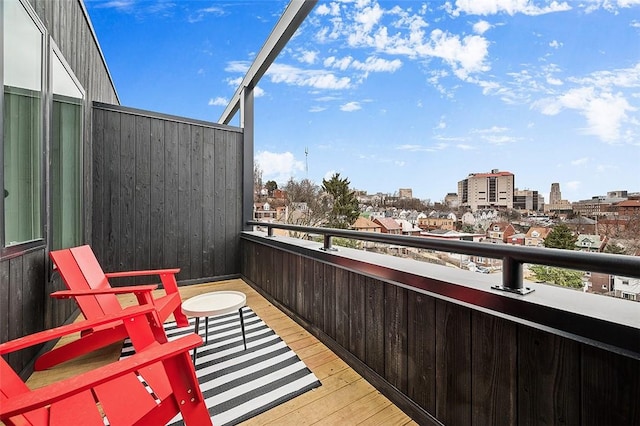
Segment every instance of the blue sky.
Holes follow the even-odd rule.
[[[548,199],[551,182],[559,182],[563,198],[574,202],[614,190],[640,191],[640,0],[463,0],[427,1],[320,1],[256,88],[255,156],[263,171],[263,179],[284,184],[290,177],[310,179],[318,183],[336,171],[350,180],[352,188],[375,192],[394,193],[400,188],[412,188],[415,197],[439,201],[470,173],[499,169],[514,172],[516,188],[538,190]],[[84,0],[123,105],[216,122],[288,2],[271,0],[233,1],[144,0]]]

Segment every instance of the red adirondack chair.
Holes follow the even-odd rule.
[[[79,322],[27,336],[0,345],[0,355],[19,350],[80,331],[96,328],[114,321],[123,321],[131,336],[137,351],[134,355],[88,372],[31,391],[1,356],[0,359],[0,420],[8,425],[43,425],[58,424],[105,425],[100,410],[105,414],[110,425],[164,425],[180,412],[187,425],[212,425],[188,351],[202,344],[202,339],[194,333],[168,343],[160,343],[155,340],[146,315],[154,316],[155,310],[150,306],[141,306],[104,316],[96,320]],[[142,377],[151,390],[146,389],[139,377]]]
[[[75,298],[84,317],[89,320],[101,318],[105,315],[121,312],[123,308],[118,301],[117,294],[134,293],[140,304],[151,304],[156,307],[155,324],[162,324],[172,313],[179,326],[188,326],[188,320],[181,310],[181,299],[175,277],[180,269],[169,269],[104,273],[90,246],[84,245],[50,252],[50,256],[69,290],[55,292],[50,295],[57,298]],[[34,368],[38,370],[46,369],[126,338],[127,333],[122,320],[86,331],[80,339],[46,353],[37,359]],[[123,287],[111,287],[108,278],[143,276],[159,275],[166,295],[154,298],[152,292],[158,285],[142,285]],[[160,342],[164,333],[163,329],[156,337]]]

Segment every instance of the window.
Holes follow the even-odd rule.
[[[42,107],[43,31],[18,0],[3,0],[3,73],[4,97],[3,120],[3,136],[4,234],[4,246],[10,246],[42,238],[42,116]]]
[[[51,130],[50,169],[51,231],[51,246],[53,250],[79,245],[82,241],[82,140],[83,102],[84,94],[82,89],[52,40],[51,58],[51,87],[53,94]]]

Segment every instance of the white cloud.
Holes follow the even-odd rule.
[[[327,109],[326,107],[316,106],[312,106],[308,111],[313,113],[325,111]]]
[[[350,56],[339,59],[333,56],[332,56],[325,59],[324,64],[325,67],[337,68],[343,71],[347,70],[354,59]]]
[[[92,7],[101,8],[112,8],[122,10],[127,10],[134,6],[135,0],[114,0],[110,1],[99,3]]]
[[[257,97],[262,97],[265,95],[265,91],[259,86],[256,86],[253,91],[254,95],[254,97],[259,98]]]
[[[545,98],[537,102],[533,105],[545,115],[558,115],[564,108],[576,110],[586,118],[587,125],[583,130],[585,134],[594,135],[606,142],[619,142],[621,134],[621,126],[629,120],[628,112],[637,111],[634,107],[630,105],[622,93],[613,93],[609,91],[602,91],[594,87],[579,87],[568,91],[554,99]]]
[[[225,98],[221,97],[216,97],[215,99],[213,98],[210,99],[208,103],[209,106],[224,106],[228,105],[229,101]]]
[[[340,108],[341,111],[350,112],[356,111],[361,109],[362,108],[359,102],[358,102],[352,101],[354,102],[349,102],[345,104],[343,104]]]
[[[293,154],[289,152],[279,153],[275,153],[267,151],[257,152],[255,160],[260,167],[263,173],[263,180],[274,180],[277,182],[286,182],[290,177],[294,176],[296,172],[304,170],[304,162],[296,160]]]
[[[317,59],[318,53],[317,51],[310,51],[304,50],[300,52],[298,56],[298,60],[303,63],[309,64],[313,64],[315,63]]]
[[[492,25],[487,22],[488,21],[481,20],[479,21],[473,25],[473,31],[478,34],[481,35],[483,34],[491,28],[492,28]]]
[[[532,0],[456,0],[455,3],[456,8],[449,12],[454,16],[458,16],[462,13],[473,15],[493,15],[501,13],[505,13],[512,16],[519,13],[533,16],[556,12],[559,12],[571,10],[571,6],[565,2],[559,2],[555,0],[548,2],[546,6],[542,7],[536,6]],[[636,0],[626,0],[630,2]]]
[[[289,65],[281,64],[273,64],[266,73],[273,83],[284,83],[290,85],[306,87],[312,87],[318,89],[348,89],[351,85],[351,80],[347,77],[338,77],[332,73],[325,70],[304,70]]]
[[[438,29],[433,31],[430,36],[430,43],[421,46],[416,50],[424,56],[431,56],[439,58],[443,60],[450,65],[457,76],[462,79],[466,79],[469,74],[479,72],[488,71],[490,68],[485,61],[488,55],[488,50],[489,42],[485,38],[475,35],[462,38],[456,35],[452,35]]]
[[[563,46],[563,43],[556,41],[558,40],[554,40],[549,43],[549,46],[555,49],[557,49]]]
[[[247,61],[232,61],[227,64],[227,65],[225,69],[226,72],[234,72],[246,74],[247,70],[248,71],[251,64]]]
[[[581,158],[574,160],[571,161],[571,164],[575,166],[584,165],[589,161],[589,159],[588,157],[585,157]]]
[[[391,60],[391,61],[375,57],[368,57],[365,62],[361,62],[356,60],[351,63],[351,67],[358,70],[369,72],[390,72],[392,73],[399,69],[402,65],[402,61],[398,59]]]

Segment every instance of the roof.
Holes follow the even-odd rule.
[[[551,228],[541,227],[531,227],[526,234],[526,237],[540,238],[544,238],[551,232]],[[540,235],[534,236],[533,235],[534,231],[535,232],[536,232]]]
[[[399,223],[395,220],[391,218],[385,218],[377,218],[373,221],[379,224],[384,228],[388,230],[401,230],[402,228]]]
[[[352,226],[353,229],[368,229],[370,228],[379,229],[382,227],[381,226],[374,222],[364,217],[358,217]]]
[[[615,204],[616,207],[633,207],[640,208],[640,200],[625,200],[627,201],[622,201],[618,203]]]

